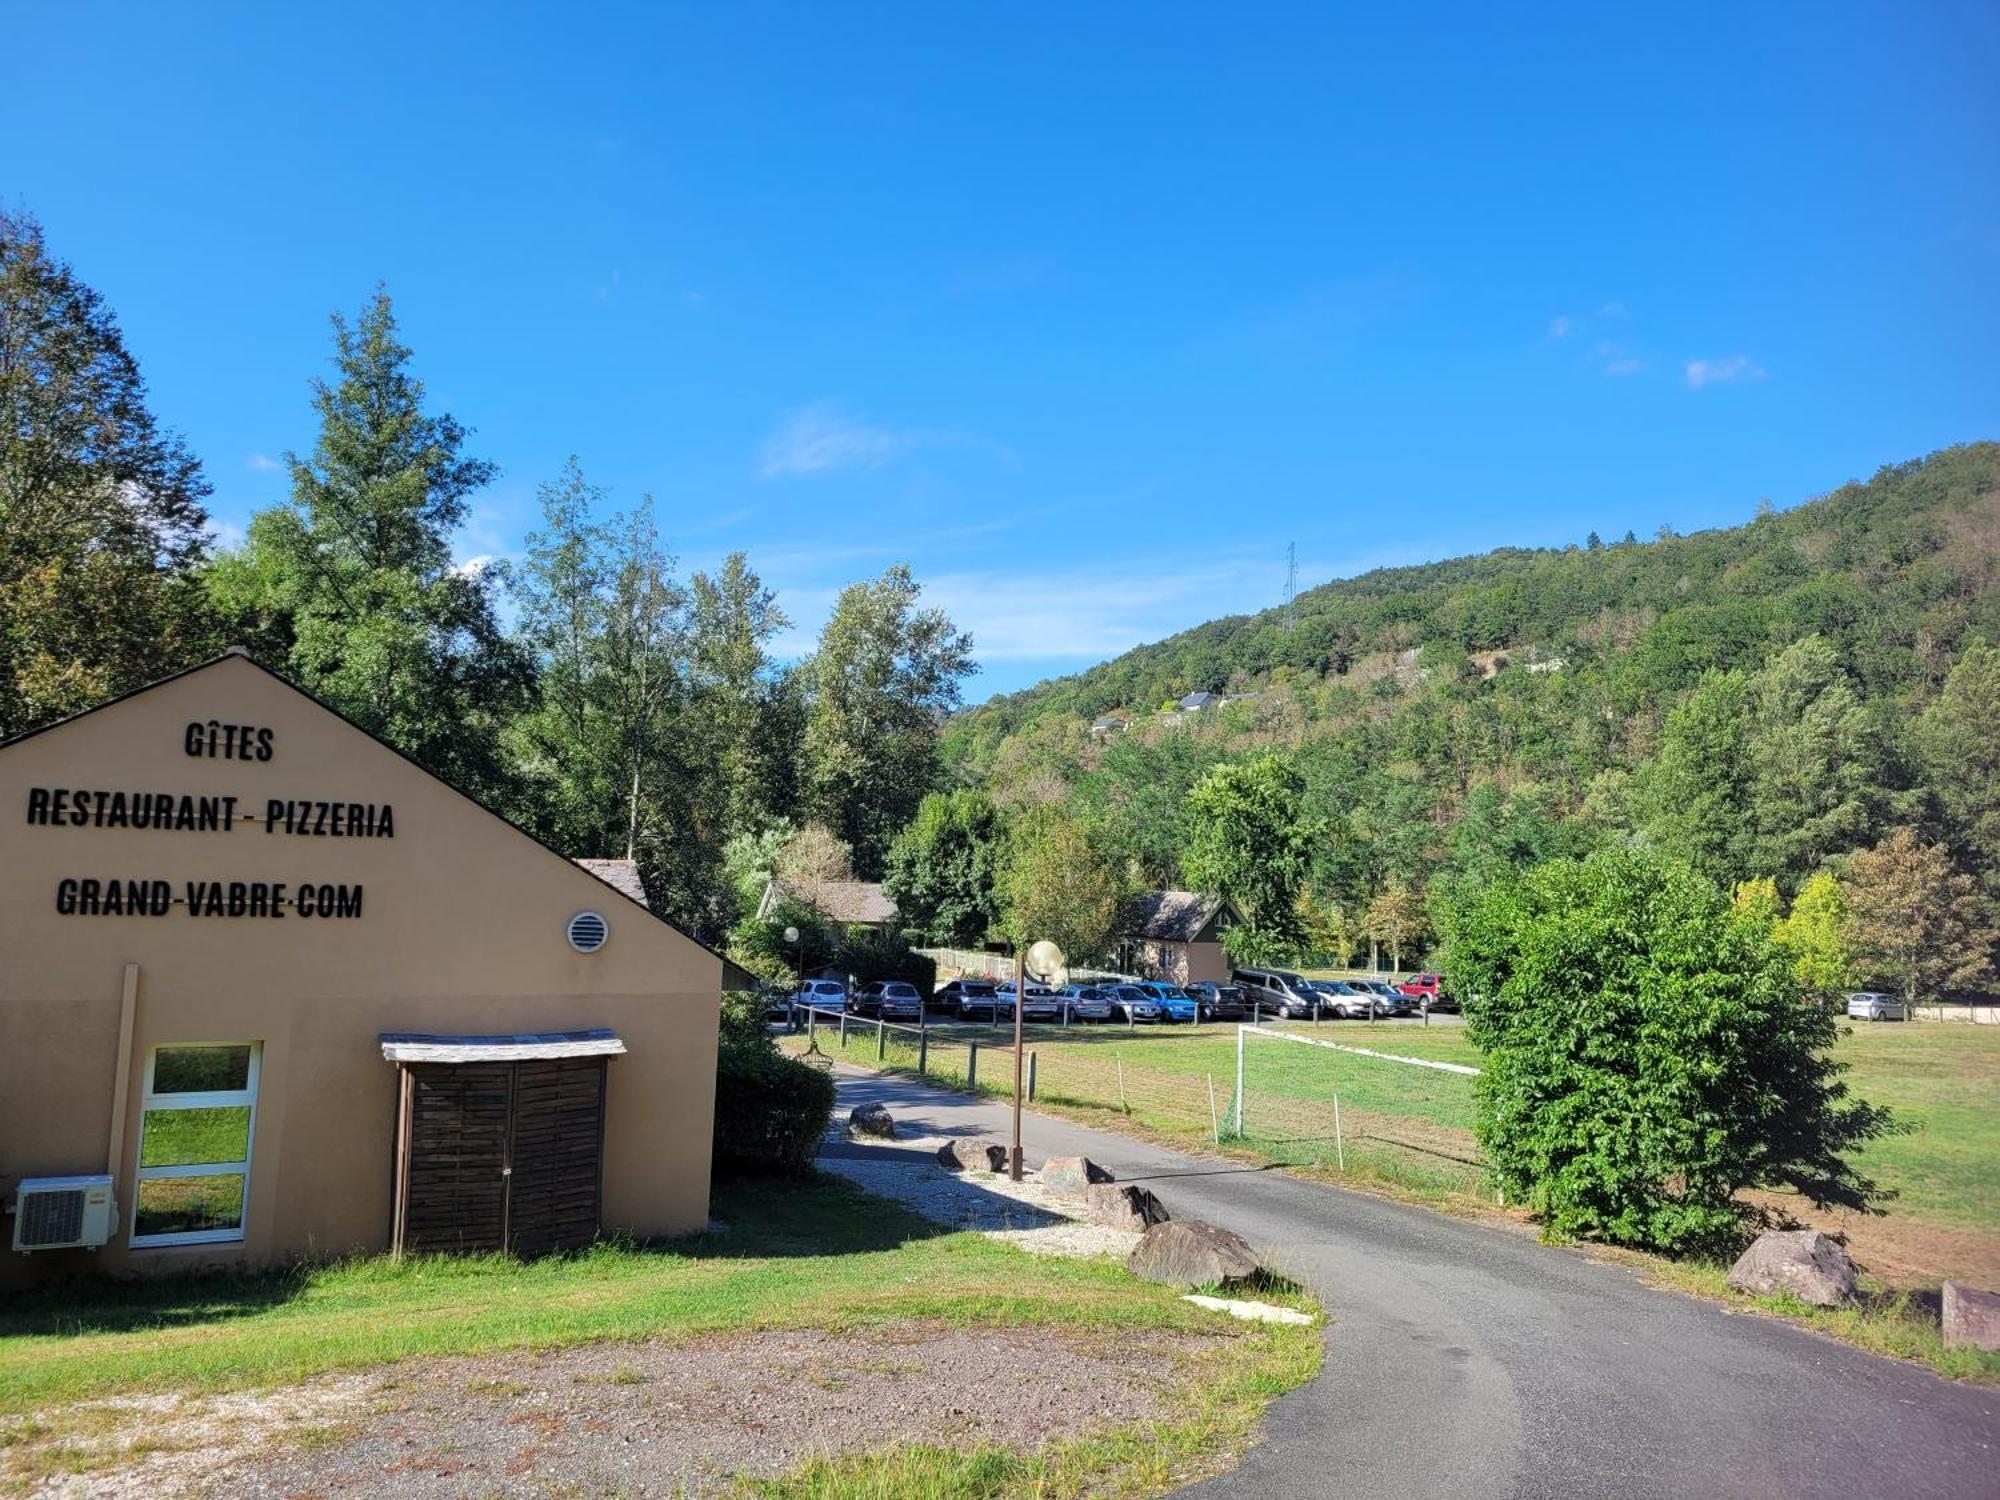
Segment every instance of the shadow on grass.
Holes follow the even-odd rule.
[[[336,1285],[353,1290],[415,1282],[462,1283],[469,1297],[497,1278],[545,1280],[553,1293],[570,1277],[589,1278],[594,1264],[607,1272],[629,1272],[651,1259],[661,1263],[830,1257],[888,1251],[953,1232],[887,1200],[869,1196],[838,1177],[816,1174],[799,1179],[718,1181],[712,1207],[719,1227],[696,1234],[646,1241],[610,1237],[582,1250],[527,1260],[499,1253],[352,1256],[260,1272],[213,1270],[140,1277],[117,1277],[100,1273],[70,1276],[12,1295],[0,1308],[0,1337],[66,1336],[170,1329],[258,1316]]]

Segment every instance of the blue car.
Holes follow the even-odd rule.
[[[1191,997],[1179,986],[1159,981],[1146,981],[1137,986],[1159,1005],[1162,1021],[1195,1023],[1199,1018],[1199,1008],[1195,999]]]

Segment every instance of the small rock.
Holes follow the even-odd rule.
[[[1055,1195],[1070,1198],[1082,1198],[1087,1188],[1094,1184],[1108,1184],[1115,1181],[1114,1175],[1085,1156],[1051,1157],[1042,1167],[1039,1176],[1042,1185]]]
[[[1208,1285],[1226,1287],[1256,1278],[1263,1269],[1257,1256],[1239,1235],[1202,1221],[1182,1220],[1156,1224],[1148,1230],[1126,1260],[1127,1269],[1145,1279],[1185,1288]]]
[[[896,1133],[892,1114],[881,1104],[865,1104],[850,1110],[849,1128],[851,1133],[892,1139]]]
[[[1942,1334],[1945,1347],[2000,1351],[2000,1293],[1978,1289],[1954,1281],[1945,1281],[1942,1294]]]
[[[1166,1222],[1171,1217],[1162,1203],[1150,1191],[1134,1186],[1111,1183],[1087,1184],[1082,1195],[1082,1213],[1087,1222],[1111,1228],[1143,1232],[1150,1226]]]
[[[1785,1292],[1810,1305],[1829,1307],[1843,1305],[1856,1295],[1856,1273],[1851,1259],[1839,1244],[1816,1230],[1766,1232],[1757,1238],[1730,1270],[1726,1283],[1737,1290],[1758,1294]]]
[[[989,1138],[959,1138],[946,1143],[938,1152],[938,1163],[949,1171],[977,1170],[999,1172],[1008,1166],[1009,1151],[1007,1147]]]

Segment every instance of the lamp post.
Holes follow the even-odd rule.
[[[796,1014],[803,986],[802,969],[802,945],[800,928],[789,924],[783,931],[784,942],[795,946],[795,987],[793,1004],[791,1008],[793,1030],[796,1031]]]
[[[1021,1139],[1024,1058],[1023,1023],[1028,964],[1032,958],[1039,972],[1056,984],[1065,982],[1059,977],[1066,962],[1061,950],[1053,943],[1044,940],[1027,947],[1017,939],[1013,1064],[1014,1077],[1011,1148],[1009,1162],[1011,1180],[1020,1181],[1023,1176],[1023,1153]]]

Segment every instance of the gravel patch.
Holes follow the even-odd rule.
[[[834,1333],[814,1330],[722,1336],[682,1343],[612,1343],[536,1353],[407,1362],[370,1375],[327,1376],[276,1392],[84,1402],[56,1414],[70,1428],[71,1460],[89,1470],[30,1479],[24,1492],[37,1497],[248,1497],[252,1500],[311,1500],[380,1495],[436,1500],[503,1495],[711,1496],[739,1476],[776,1475],[813,1456],[915,1441],[1033,1449],[1050,1440],[1170,1415],[1183,1359],[1214,1344],[1206,1335],[1151,1333],[1141,1348],[1116,1335],[1043,1328],[964,1330],[926,1324]],[[17,1484],[43,1451],[32,1438],[7,1455]]]
[[[1034,1253],[1075,1257],[1108,1256],[1122,1259],[1138,1244],[1138,1233],[1090,1224],[1074,1216],[1077,1206],[1046,1191],[1031,1175],[1018,1184],[1004,1173],[949,1171],[936,1163],[936,1152],[953,1137],[927,1136],[881,1140],[858,1136],[849,1139],[842,1131],[832,1152],[823,1152],[815,1165],[844,1177],[871,1194],[895,1200],[932,1221],[955,1229],[976,1231]]]

